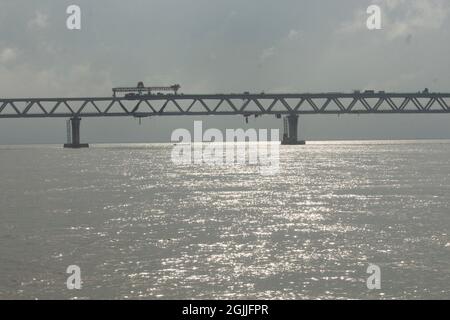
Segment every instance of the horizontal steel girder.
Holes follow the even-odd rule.
[[[421,114],[450,113],[450,94],[438,93],[376,93],[372,94],[360,93],[347,94],[343,93],[324,93],[320,94],[227,94],[165,95],[148,95],[133,99],[121,97],[48,98],[36,98],[0,99],[0,118],[40,118],[63,117],[112,117],[127,116],[142,117],[155,116],[204,115],[241,115],[245,116],[271,114],[404,114],[417,113]]]

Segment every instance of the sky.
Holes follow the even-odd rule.
[[[205,0],[33,0],[0,0],[0,98],[43,97],[110,96],[112,86],[133,86],[139,81],[152,86],[180,84],[182,93],[279,92],[286,93],[351,91],[368,89],[400,92],[416,92],[425,88],[438,92],[450,92],[450,1],[446,0]],[[334,116],[324,115],[304,116],[300,118],[300,138],[308,140],[450,138],[450,115],[388,115]],[[242,117],[175,117],[144,119],[140,126],[134,118],[82,119],[81,139],[87,143],[138,142],[168,142],[173,130],[179,128],[193,129],[193,120],[204,120],[204,128],[282,128],[282,121],[270,116],[254,119],[247,125]],[[66,139],[65,119],[0,119],[0,144],[64,143]],[[368,30],[366,8],[373,4],[380,5],[382,12],[382,30]],[[81,7],[81,30],[67,30],[67,7],[73,3]]]

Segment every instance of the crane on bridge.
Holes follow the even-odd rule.
[[[117,93],[125,93],[124,97],[127,99],[137,99],[141,98],[146,95],[152,95],[152,92],[157,92],[159,94],[164,91],[173,91],[174,94],[177,95],[178,91],[181,87],[179,84],[177,84],[170,86],[155,86],[145,87],[143,81],[137,83],[137,87],[121,87],[113,88],[113,96],[117,98]]]

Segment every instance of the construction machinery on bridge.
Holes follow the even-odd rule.
[[[146,87],[142,81],[138,83],[136,87],[118,87],[112,89],[114,98],[115,96],[116,98],[118,93],[125,93],[124,98],[133,100],[134,99],[140,99],[146,96],[150,96],[155,93],[160,94],[163,92],[172,92],[177,96],[178,90],[182,87],[178,84],[170,86],[154,86]]]

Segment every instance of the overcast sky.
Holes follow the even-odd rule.
[[[111,87],[135,85],[139,80],[148,85],[168,85],[179,83],[184,93],[275,92],[309,92],[348,91],[370,89],[390,91],[419,91],[428,86],[432,91],[450,92],[450,0],[444,0],[155,0],[57,0],[0,0],[0,97],[111,96]],[[404,115],[328,116],[302,116],[300,127],[301,138],[312,140],[322,139],[450,138],[450,115]],[[82,124],[82,139],[86,142],[139,142],[168,141],[174,128],[192,128],[193,117],[146,119],[140,127],[135,119],[83,119]],[[62,143],[66,141],[64,119],[0,119],[0,144],[28,143]],[[71,31],[66,28],[66,8],[73,3],[82,8],[82,31]],[[366,9],[372,3],[382,7],[382,30],[370,31],[366,28]],[[205,126],[223,128],[246,127],[242,117],[207,117]],[[250,122],[249,127],[281,128],[282,121],[266,116]]]

